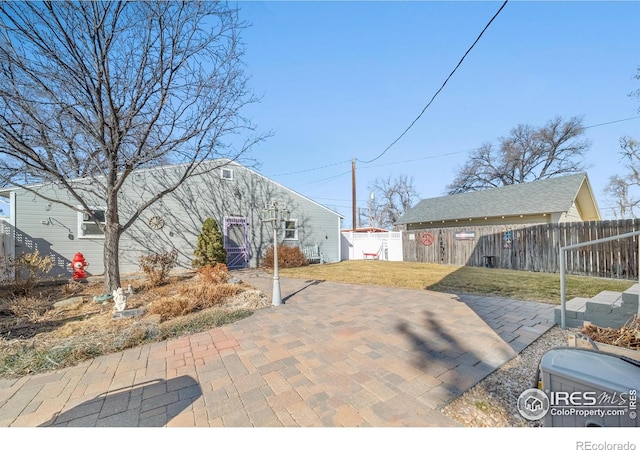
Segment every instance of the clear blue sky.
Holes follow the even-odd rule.
[[[275,135],[255,148],[252,154],[261,164],[260,173],[343,214],[345,227],[351,226],[351,159],[370,160],[381,154],[416,118],[503,2],[340,2],[239,2],[240,16],[252,25],[242,34],[246,49],[245,63],[251,89],[263,100],[246,111],[262,131],[272,130]],[[633,79],[640,64],[640,2],[533,2],[511,1],[495,20],[431,106],[409,132],[382,157],[370,165],[357,163],[357,205],[365,209],[371,183],[378,177],[410,175],[421,198],[441,196],[471,150],[505,135],[518,124],[541,126],[554,117],[583,116],[586,127],[639,116],[640,101],[628,94],[640,88],[640,81]],[[612,218],[603,191],[609,177],[625,171],[619,156],[619,137],[640,136],[640,118],[587,129],[586,135],[593,147],[584,155],[591,183],[604,218]]]

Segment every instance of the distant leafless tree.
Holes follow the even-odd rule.
[[[452,183],[447,186],[448,193],[453,194],[522,183],[584,171],[585,167],[582,162],[584,154],[590,147],[589,141],[579,139],[585,133],[581,118],[574,117],[565,122],[559,116],[539,128],[521,124],[511,130],[510,135],[499,139],[499,145],[486,144],[472,153],[467,162],[460,168]]]
[[[640,100],[640,88],[639,88],[635,90],[634,90],[628,94],[630,97],[634,97]],[[632,78],[636,79],[636,80],[640,81],[640,67],[638,67],[636,73]],[[638,111],[640,114],[640,108],[639,106]]]
[[[418,195],[415,189],[413,178],[405,175],[401,175],[393,179],[390,176],[385,178],[377,178],[369,187],[371,194],[369,201],[370,226],[391,229],[399,218],[410,209],[418,198]]]
[[[632,138],[627,137],[620,139],[620,145],[621,149],[620,153],[628,168],[627,173],[622,175],[615,175],[611,177],[604,191],[606,196],[613,202],[614,216],[621,219],[637,218],[640,210],[640,142]]]
[[[620,139],[620,153],[623,160],[627,163],[628,170],[626,174],[612,176],[604,191],[605,195],[613,205],[613,213],[616,218],[626,219],[631,218],[638,218],[640,211],[640,142],[635,138],[626,136]],[[629,97],[636,97],[640,102],[640,88],[629,93]],[[640,81],[640,67],[638,67],[636,73],[633,78]],[[640,113],[640,106],[637,111]]]
[[[90,198],[102,200],[106,206],[104,230],[104,260],[107,291],[120,286],[119,259],[119,238],[147,208],[198,172],[201,161],[218,157],[237,158],[262,137],[256,135],[253,125],[240,114],[243,107],[257,100],[247,91],[241,58],[243,54],[239,33],[244,27],[236,11],[223,2],[118,2],[68,2],[49,1],[45,2],[0,2],[0,169],[6,184],[25,187],[44,197],[31,183],[54,182],[68,191],[70,200],[48,199],[90,214],[98,224],[99,218],[90,211]],[[173,182],[136,206],[132,214],[122,217],[118,195],[133,170],[161,163],[180,164],[180,173]],[[74,177],[85,177],[85,182],[70,181]]]

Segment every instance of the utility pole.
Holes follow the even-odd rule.
[[[356,221],[356,173],[355,175],[356,168],[355,164],[356,162],[355,157],[352,161],[352,223],[353,233],[355,233],[357,228]]]

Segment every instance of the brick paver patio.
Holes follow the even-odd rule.
[[[308,280],[281,279],[284,305],[262,309],[245,319],[217,329],[100,357],[73,368],[11,380],[0,380],[0,426],[100,426],[256,427],[459,426],[439,411],[440,407],[499,367],[553,325],[553,306],[533,302],[444,294],[425,291],[349,285]],[[269,275],[253,270],[237,272],[240,278],[269,294],[271,287]]]

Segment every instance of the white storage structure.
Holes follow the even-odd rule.
[[[550,399],[550,408],[543,420],[544,426],[559,427],[640,427],[640,420],[637,416],[640,411],[636,398],[637,393],[640,389],[640,362],[625,357],[594,351],[572,348],[552,349],[544,354],[540,362],[541,388]]]

